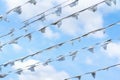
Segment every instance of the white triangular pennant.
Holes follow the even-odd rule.
[[[40,32],[45,33],[46,29],[46,27],[41,28],[39,31],[42,31]]]
[[[72,56],[72,60],[74,60],[78,52],[79,51],[74,51],[76,52],[70,52],[70,55],[68,56]]]
[[[27,37],[31,42],[32,37],[31,33],[28,34],[23,37]]]
[[[18,70],[16,73],[19,75],[21,75],[21,74],[23,70]]]
[[[51,61],[53,60],[49,59],[44,63],[42,64],[45,66],[49,64],[47,63],[53,62]]]
[[[92,72],[91,74],[94,79],[96,75],[96,72]]]
[[[19,14],[23,13],[22,12],[21,6],[19,6],[15,8],[14,7],[13,11]]]
[[[37,1],[35,0],[29,0],[28,2],[32,4],[36,5]]]
[[[60,7],[59,6],[55,12],[57,16],[60,16],[62,12],[62,8]]]
[[[35,70],[35,65],[33,65],[29,68],[27,69],[30,70],[32,72],[36,71]]]
[[[93,54],[94,52],[94,47],[90,47],[89,49],[88,47],[88,51],[92,52]]]
[[[43,21],[42,22],[46,20],[44,12],[42,15],[41,13],[41,16],[39,20]]]
[[[79,14],[77,13],[75,14],[73,14],[72,17],[76,19],[78,19]]]
[[[0,78],[3,78],[7,76],[7,74],[0,74]]]
[[[77,5],[79,0],[76,0],[68,5],[71,7],[73,7]]]
[[[57,25],[59,29],[62,24],[62,21],[58,21],[52,24],[53,25]]]
[[[97,5],[93,6],[88,9],[92,11],[92,12],[96,12],[97,10]]]
[[[105,0],[105,3],[109,6],[111,6],[112,5],[111,0]]]
[[[66,58],[62,55],[61,55],[57,57],[57,61],[64,61],[65,59]]]

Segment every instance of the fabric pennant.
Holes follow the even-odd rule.
[[[27,69],[30,70],[32,72],[36,71],[35,70],[35,65],[33,65],[29,68]]]
[[[76,0],[68,5],[71,7],[73,7],[77,5],[79,0]]]
[[[102,46],[104,50],[107,50],[107,47],[108,43],[107,43]]]
[[[116,0],[112,0],[115,5],[116,5],[117,1]]]
[[[77,14],[74,14],[71,16],[77,20],[78,20],[79,13],[75,13]]]
[[[97,11],[97,5],[93,6],[88,10],[92,10],[90,11],[95,12]]]
[[[29,0],[28,2],[34,5],[36,5],[37,1],[35,0]]]
[[[53,62],[51,61],[53,60],[49,59],[44,63],[42,64],[45,66],[49,64],[47,63]]]
[[[105,0],[105,3],[109,6],[111,6],[112,5],[111,0]]]
[[[19,75],[21,75],[22,71],[23,72],[22,68],[20,71],[19,69],[16,73]]]
[[[7,76],[9,74],[0,74],[0,78],[3,78]]]
[[[44,27],[39,30],[40,32],[45,33],[46,31],[46,27]]]
[[[37,20],[41,20],[42,22],[46,20],[44,12],[42,15],[41,13],[41,17]]]
[[[92,72],[91,74],[94,79],[96,75],[96,72]]]
[[[64,61],[65,60],[65,56],[61,55],[57,57],[57,61]]]
[[[75,76],[75,78],[78,78],[76,79],[81,80],[81,76]]]
[[[21,6],[19,6],[15,8],[12,10],[18,14],[21,14],[22,12]]]
[[[78,52],[79,51],[74,51],[76,52],[70,52],[70,55],[68,56],[72,56],[72,60],[74,60]]]
[[[21,35],[20,37],[18,37],[10,41],[9,44],[17,44],[18,42],[16,41],[22,37]]]
[[[30,33],[26,35],[23,37],[27,37],[31,42],[32,36],[32,34]]]
[[[93,53],[94,53],[94,47],[91,47],[87,50],[89,51]]]
[[[58,7],[56,11],[55,12],[57,16],[60,16],[62,12],[62,7]]]
[[[62,21],[60,21],[62,20],[58,21],[52,24],[53,25],[57,25],[59,29],[62,24]]]
[[[9,63],[11,66],[12,66],[16,63],[13,61]]]

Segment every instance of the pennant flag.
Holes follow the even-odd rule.
[[[70,16],[72,16],[72,17],[78,20],[78,18],[79,14],[77,13]]]
[[[96,72],[92,72],[91,74],[94,79],[96,75]]]
[[[23,70],[22,71],[21,69],[16,72],[18,75],[22,75],[21,74]]]
[[[9,65],[9,62],[5,64],[2,66],[7,67]]]
[[[8,44],[17,44],[18,42],[16,41],[22,37],[21,35],[20,37],[18,37],[10,41]]]
[[[37,1],[36,3],[36,0],[29,0],[28,2],[32,4],[36,5]]]
[[[32,37],[31,33],[28,34],[23,37],[27,37],[31,42]]]
[[[59,29],[62,24],[62,21],[58,21],[52,24],[53,25],[57,25]]]
[[[76,76],[74,77],[79,79],[77,80],[81,80],[81,76]]]
[[[44,13],[40,15],[42,16],[38,19],[41,20],[42,22],[46,20],[45,15]]]
[[[45,33],[46,27],[44,27],[39,30],[39,31],[43,33]]]
[[[9,22],[7,18],[7,17],[6,13],[5,15],[0,15],[0,20],[3,20]]]
[[[0,65],[0,73],[2,71],[2,67]]]
[[[111,6],[112,5],[111,0],[105,0],[105,3],[109,6]]]
[[[47,63],[53,62],[51,61],[53,60],[49,59],[44,63],[42,64],[45,66],[49,64]]]
[[[57,45],[60,46],[61,46],[65,43],[61,43],[59,44]]]
[[[7,74],[0,74],[0,78],[3,78],[7,76]]]
[[[22,13],[21,6],[17,6],[19,7],[14,8],[13,11],[19,14],[21,14]]]
[[[77,5],[79,0],[76,0],[68,5],[71,7],[73,7]]]
[[[91,47],[87,50],[89,51],[93,53],[94,53],[94,47]]]
[[[9,63],[11,66],[12,66],[16,63],[13,61]]]
[[[116,3],[116,0],[112,0],[115,5],[116,5],[117,1]]]
[[[55,12],[57,16],[60,16],[62,12],[62,8],[60,7],[59,6]]]
[[[106,50],[107,50],[107,47],[108,43],[107,43],[103,45],[103,49]]]
[[[78,52],[79,51],[74,51],[76,52],[70,52],[70,55],[68,56],[72,56],[72,60],[74,60]]]
[[[35,65],[33,65],[29,68],[27,69],[30,70],[32,72],[36,71],[35,70]]]
[[[88,9],[91,10],[92,12],[96,12],[97,10],[97,5],[94,5],[96,6],[92,6],[92,7]]]
[[[57,57],[57,60],[60,61],[64,61],[65,59],[66,58],[62,55],[61,55]]]

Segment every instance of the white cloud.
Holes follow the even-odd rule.
[[[69,77],[67,73],[63,71],[56,71],[53,67],[49,65],[47,66],[39,65],[39,66],[35,68],[35,72],[31,72],[27,70],[25,70],[22,74],[18,76],[19,78],[19,80],[39,80],[37,79],[42,80],[62,80],[68,77]],[[22,63],[20,62],[16,62],[14,68],[13,66],[14,69],[23,68],[28,65],[31,65],[37,62],[36,60],[29,60]]]
[[[22,50],[22,47],[20,45],[16,44],[12,44],[13,49],[17,52],[18,52]]]
[[[51,39],[56,38],[54,39],[59,38],[60,35],[58,34],[60,33],[54,32],[49,28],[46,28],[46,30],[44,34],[43,35],[48,38]]]
[[[120,42],[116,43],[112,42],[113,43],[108,44],[107,49],[105,52],[111,57],[115,57],[120,59]]]

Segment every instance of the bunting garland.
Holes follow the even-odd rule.
[[[93,78],[95,78],[97,72],[104,71],[110,69],[114,67],[120,66],[120,64],[114,64],[116,65],[112,65],[104,68],[99,69],[95,71],[87,72],[81,75],[77,75],[81,77],[80,78],[85,75],[89,75],[88,74],[92,75]],[[78,77],[75,77],[77,76],[65,79],[63,80],[70,80]],[[79,77],[78,80],[80,80]]]
[[[67,43],[72,41],[80,40],[81,38],[84,38],[86,36],[92,33],[94,33],[102,30],[108,29],[108,28],[113,27],[114,25],[118,24],[120,21],[118,21],[107,26],[108,27],[97,29],[93,31],[91,31],[85,34],[83,34],[82,36],[79,36],[79,37],[70,40],[69,41],[61,42],[61,43],[54,45],[47,48],[36,52],[37,52],[24,57],[20,59],[18,59],[14,61],[20,61],[23,62],[25,59],[27,59],[28,57],[32,57],[40,53],[44,52],[44,51],[48,51],[48,50],[54,49],[54,48],[57,48],[62,46]],[[19,40],[21,38],[25,36],[20,36],[20,37],[18,37],[10,41],[10,42],[8,42],[8,44],[17,44],[17,40]],[[106,49],[107,49],[107,44],[109,44],[112,41],[112,39],[107,40],[102,46],[103,48],[105,48],[104,46],[106,46]],[[88,49],[88,51],[92,52],[93,53],[94,52],[94,46],[93,47],[89,47],[89,48],[85,47],[82,48],[82,49]],[[74,60],[75,55],[77,52],[74,53],[68,56],[72,56],[73,59]],[[2,44],[1,48],[4,47],[5,45],[7,45],[7,43],[4,44]],[[96,45],[100,44],[100,43],[96,43]],[[7,64],[11,64],[8,62]],[[47,64],[50,62],[48,61]],[[3,66],[4,64],[0,66]],[[32,32],[33,34],[34,32]],[[103,45],[105,45],[103,46]],[[73,55],[74,54],[74,55]],[[51,61],[50,61],[51,62]]]

